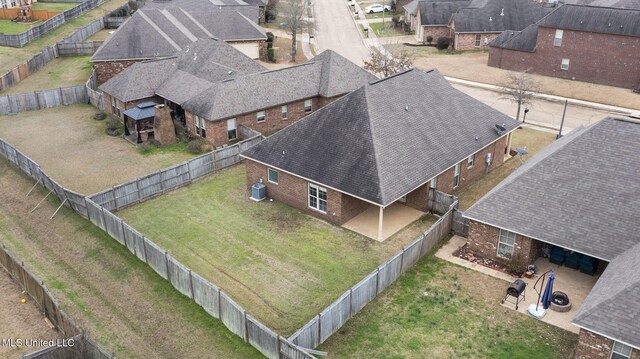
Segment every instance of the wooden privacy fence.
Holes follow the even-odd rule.
[[[57,107],[81,103],[89,103],[89,98],[86,86],[81,85],[77,86],[41,90],[30,93],[16,94],[0,96],[0,115],[4,115]]]
[[[92,74],[85,84],[86,91],[89,98],[89,103],[97,108],[102,111],[104,111],[104,107],[103,98],[102,92],[96,90],[96,77],[95,70],[92,70]]]
[[[31,74],[35,72],[48,63],[58,57],[56,44],[46,48],[27,61],[15,67],[0,77],[0,91],[3,91],[9,87],[14,85],[28,77]],[[0,39],[4,36],[0,33]]]
[[[82,358],[111,359],[116,357],[112,354],[109,354],[105,349],[98,345],[87,337],[83,335],[82,331],[68,315],[60,308],[58,303],[44,284],[44,282],[40,280],[24,267],[24,263],[19,261],[9,253],[3,245],[0,249],[0,266],[19,284],[22,289],[26,291],[40,311],[62,334],[63,336],[72,340],[71,342],[67,338],[66,344],[71,346],[66,347],[58,346],[54,346],[42,349],[30,354],[23,355],[22,358],[38,358],[42,359],[66,357],[67,358]],[[61,356],[64,352],[65,356]]]
[[[429,211],[439,214],[443,214],[448,211],[450,207],[453,203],[458,201],[458,197],[442,192],[438,191],[431,187],[429,195]]]
[[[358,283],[344,293],[335,301],[292,335],[289,339],[292,343],[304,348],[314,349],[324,342],[333,334],[341,328],[346,322],[416,263],[437,243],[452,231],[452,227],[454,210],[457,205],[457,201],[451,204],[443,216],[431,227],[412,242],[377,268]]]
[[[134,180],[114,187],[90,196],[89,199],[108,210],[118,210],[172,190],[188,184],[214,171],[228,167],[240,161],[239,153],[262,141],[263,135],[259,134],[253,137],[228,147],[205,154],[175,166],[152,173]]]
[[[464,237],[468,237],[469,223],[469,219],[463,217],[464,213],[463,212],[456,209],[454,212],[453,223],[453,232]]]

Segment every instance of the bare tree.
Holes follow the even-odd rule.
[[[532,101],[536,92],[540,92],[540,84],[536,81],[525,70],[518,73],[509,73],[506,77],[506,81],[500,84],[500,89],[503,93],[502,98],[506,98],[512,102],[517,104],[517,111],[516,120],[519,120],[522,106],[532,106]]]
[[[385,53],[374,47],[370,60],[364,62],[364,68],[369,71],[380,76],[386,77],[412,68],[413,62],[413,58],[406,52],[400,52],[396,54],[392,54],[389,52]]]
[[[278,2],[278,14],[280,15],[286,31],[292,36],[291,55],[291,61],[295,63],[297,52],[297,35],[301,33],[305,30],[311,31],[312,26],[309,22],[307,16],[310,5],[310,0],[282,0]]]

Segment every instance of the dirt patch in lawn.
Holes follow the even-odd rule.
[[[297,41],[297,48],[296,61],[294,62],[291,61],[291,44],[292,40],[288,38],[278,36],[274,38],[273,44],[275,51],[276,63],[281,64],[287,64],[291,65],[305,63],[307,59],[304,54],[302,47],[302,43],[299,41]]]
[[[438,69],[443,75],[483,83],[497,85],[505,81],[506,77],[511,71],[487,66],[488,52],[484,51],[477,51],[449,54],[439,51],[432,47],[415,47],[395,44],[385,46],[393,52],[407,51],[415,56],[414,66],[420,70]],[[570,80],[541,75],[531,74],[533,78],[540,83],[541,92],[549,94],[624,107],[640,109],[640,95],[634,93],[629,89]]]
[[[26,177],[4,159],[0,159],[0,217],[0,241],[15,255],[20,258],[35,275],[43,279],[64,310],[90,335],[120,358],[260,358],[259,353],[225,328],[221,322],[211,317],[188,298],[182,295],[144,263],[140,261],[126,249],[88,221],[83,219],[65,206],[52,221],[48,219],[60,203],[56,200],[45,201],[34,213],[29,212],[46,193],[40,186],[30,197],[25,196],[34,182]]]
[[[24,339],[39,339],[48,340],[61,338],[60,333],[50,327],[45,321],[38,309],[27,294],[23,293],[21,288],[15,283],[4,269],[0,268],[0,324],[0,339],[22,339],[22,347],[16,343],[11,346],[0,345],[0,357],[17,357],[21,354],[26,354],[37,350],[40,348],[28,348],[24,346]],[[26,303],[21,302],[22,299],[27,299]]]
[[[74,57],[60,57],[52,61],[24,80],[2,92],[2,95],[31,92],[38,90],[71,86],[84,85],[91,74],[92,67],[89,61],[90,56],[76,56]]]
[[[96,121],[91,117],[98,111],[95,107],[88,105],[74,105],[38,111],[26,112],[11,116],[0,116],[0,137],[37,162],[45,172],[65,187],[84,194],[91,194],[112,186],[123,183],[154,171],[185,161],[194,156],[176,147],[177,151],[153,151],[148,155],[141,154],[134,145],[119,137],[110,137],[105,134],[105,121]]]

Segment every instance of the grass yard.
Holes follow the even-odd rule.
[[[111,33],[115,31],[114,29],[104,29],[99,31],[85,40],[85,41],[89,42],[94,41],[103,41],[107,39],[107,38],[110,34]]]
[[[20,23],[14,22],[10,20],[0,19],[0,33],[7,34],[18,34],[28,30],[32,27],[42,24],[42,21],[36,21],[32,23]],[[0,69],[4,69],[4,64],[0,63]],[[1,52],[4,47],[0,47]],[[7,72],[6,71],[0,71],[1,72]]]
[[[427,255],[382,294],[366,307],[318,349],[329,352],[328,358],[454,358],[531,359],[571,358],[577,341],[577,335],[523,315],[499,304],[509,283],[441,260],[431,255]]]
[[[220,286],[251,314],[283,335],[291,334],[372,270],[414,239],[434,222],[434,217],[425,217],[384,242],[380,243],[333,225],[278,202],[265,201],[256,203],[248,199],[244,163],[219,172],[201,181],[124,210],[118,213],[125,221],[164,248],[173,256],[191,269]]]
[[[384,23],[384,28],[382,22],[373,23],[369,23],[369,27],[373,30],[376,36],[381,37],[388,37],[403,36],[406,34],[402,31],[399,31],[395,28],[393,23],[390,21]],[[383,30],[384,29],[384,33]]]
[[[54,44],[78,29],[95,20],[106,15],[110,12],[123,5],[128,1],[125,0],[106,0],[103,4],[84,14],[70,21],[21,48],[5,47],[0,47],[0,75],[15,67],[20,64],[25,62],[34,56],[43,49]]]
[[[37,111],[25,112],[10,116],[0,116],[0,137],[17,148],[38,163],[45,172],[65,187],[84,194],[92,194],[104,189],[136,178],[152,172],[184,161],[195,156],[184,151],[184,146],[178,145],[166,149],[153,150],[148,154],[143,154],[132,144],[119,137],[111,137],[105,134],[106,121],[96,121],[92,117],[98,110],[90,105],[73,105]]]
[[[80,4],[79,3],[67,2],[54,2],[56,3],[48,2],[38,2],[31,5],[31,10],[46,10],[50,12],[63,12],[72,8]]]
[[[523,163],[518,156],[514,156],[488,174],[484,176],[479,180],[461,190],[457,195],[459,196],[459,208],[463,211],[467,209],[509,175]],[[515,130],[513,134],[512,143],[512,149],[526,147],[529,153],[528,157],[530,158],[536,153],[544,147],[555,141],[555,134],[538,130],[528,127]]]
[[[51,197],[39,206],[34,213],[29,212],[47,194],[40,186],[28,197],[24,196],[35,183],[5,159],[0,160],[0,241],[12,253],[25,262],[27,267],[45,282],[64,310],[92,337],[120,358],[261,358],[259,353],[226,329],[224,325],[181,294],[145,264],[91,223],[65,207],[52,220],[48,220],[60,202]],[[16,337],[17,331],[12,335],[4,335],[6,327],[4,317],[0,329],[3,338]]]
[[[301,41],[297,41],[297,50],[296,59],[295,63],[291,63],[291,46],[292,40],[288,38],[278,36],[274,38],[274,46],[276,61],[276,63],[288,64],[301,64],[306,62],[307,60],[304,54]]]
[[[32,92],[37,90],[80,85],[84,85],[89,77],[91,76],[92,66],[89,61],[92,56],[76,56],[72,57],[60,57],[52,61],[24,80],[2,92],[1,95]]]
[[[61,339],[60,333],[56,331],[48,326],[36,305],[27,294],[22,293],[22,288],[15,282],[14,282],[6,271],[0,267],[0,306],[0,322],[3,324],[0,327],[0,338],[6,339],[27,338],[34,338],[46,340],[55,339]],[[24,354],[35,351],[37,348],[32,348],[20,347],[16,345],[10,346],[1,345],[0,348],[0,357],[6,357],[17,358]],[[21,303],[21,299],[28,299],[26,304]]]

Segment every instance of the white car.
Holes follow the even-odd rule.
[[[365,8],[365,13],[371,14],[376,13],[382,13],[383,11],[387,12],[391,10],[390,6],[384,6],[380,4],[374,4]]]

